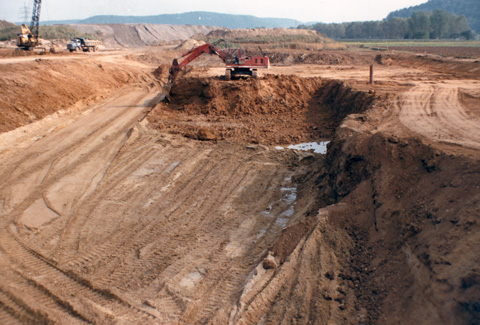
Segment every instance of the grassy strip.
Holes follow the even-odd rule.
[[[370,47],[476,47],[480,47],[480,41],[457,41],[435,40],[430,40],[414,41],[410,40],[406,41],[398,40],[393,41],[387,40],[378,40],[374,41],[368,40],[363,41],[357,40],[339,41],[341,43],[348,45]]]

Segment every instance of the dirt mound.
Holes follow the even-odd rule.
[[[168,25],[146,24],[109,24],[87,25],[69,25],[81,32],[97,35],[101,35],[103,43],[108,47],[139,47],[162,44],[162,43],[189,39],[195,35],[201,34],[204,35],[219,28],[217,27],[199,26],[187,25]]]
[[[189,51],[190,50],[201,45],[205,44],[205,42],[204,41],[200,41],[193,39],[189,39],[179,44],[176,48],[175,46],[175,50]]]
[[[353,55],[343,51],[317,51],[285,50],[283,51],[265,51],[265,54],[269,57],[271,64],[281,65],[304,64],[336,65],[345,65],[354,64],[371,63],[373,59],[371,54],[362,56]]]
[[[15,64],[0,64],[0,86],[2,90],[2,100],[0,104],[2,115],[0,122],[0,132],[6,132],[40,119],[57,111],[93,103],[103,98],[115,90],[127,85],[133,85],[153,79],[149,74],[127,66],[121,67],[113,63],[101,62],[95,62],[95,60],[77,61],[74,65],[70,62],[54,61],[39,58],[34,61]],[[26,51],[16,51],[22,54]],[[21,70],[21,75],[17,72]]]
[[[373,101],[374,96],[363,93],[356,93],[343,84],[334,81],[326,82],[319,78],[301,78],[293,76],[267,75],[265,78],[227,81],[217,78],[179,78],[171,91],[171,104],[161,104],[149,117],[153,127],[175,133],[180,133],[193,138],[198,138],[199,128],[206,128],[220,139],[269,144],[287,144],[311,141],[331,137],[335,129],[346,114],[365,111]],[[164,75],[165,67],[159,67],[157,74]]]

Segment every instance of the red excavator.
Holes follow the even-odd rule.
[[[228,81],[233,77],[244,76],[248,76],[257,77],[257,68],[269,68],[269,58],[262,54],[264,56],[245,56],[244,50],[231,48],[221,49],[216,48],[216,45],[222,42],[227,43],[223,40],[220,40],[212,44],[205,44],[192,49],[178,58],[174,59],[170,68],[168,81],[163,88],[163,92],[167,98],[174,82],[181,69],[204,53],[218,56],[226,63],[226,71],[225,76]],[[183,58],[185,59],[179,63],[179,60]]]

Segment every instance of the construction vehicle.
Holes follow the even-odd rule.
[[[29,28],[24,24],[21,25],[21,33],[17,34],[17,47],[27,50],[32,50],[39,45],[39,22],[41,6],[41,0],[34,0],[33,10],[31,23]]]
[[[82,38],[76,38],[72,40],[67,44],[67,49],[71,52],[75,51],[79,52],[83,51],[84,52],[95,52],[97,51],[99,46],[103,44],[99,41],[95,40],[86,40]]]
[[[175,80],[182,68],[203,54],[218,55],[226,65],[225,79],[229,80],[234,77],[243,76],[250,76],[256,78],[257,76],[257,69],[262,68],[269,68],[270,65],[269,58],[262,53],[263,56],[245,56],[244,50],[231,48],[221,49],[216,48],[216,45],[222,42],[227,43],[223,40],[220,40],[212,44],[205,44],[194,48],[177,58],[173,60],[169,73],[169,77],[167,82],[164,86],[162,91],[168,100],[171,88]],[[178,61],[183,58],[181,62]]]

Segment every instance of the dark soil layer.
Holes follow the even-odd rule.
[[[369,311],[369,322],[394,324],[403,323],[416,323],[420,320],[446,324],[475,324],[480,318],[480,274],[478,253],[480,240],[478,218],[480,211],[480,195],[478,189],[480,182],[480,162],[469,158],[452,156],[435,149],[415,138],[399,139],[380,133],[374,135],[362,134],[343,129],[338,131],[327,156],[326,167],[322,170],[316,182],[326,204],[341,202],[350,205],[350,212],[331,221],[348,230],[356,244],[351,263],[351,273],[344,275],[355,285],[357,297]]]

